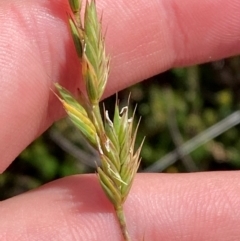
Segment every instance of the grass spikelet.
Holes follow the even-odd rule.
[[[128,233],[125,217],[123,210],[123,205],[128,195],[140,162],[140,155],[141,145],[135,152],[135,142],[137,131],[137,127],[134,131],[133,124],[134,115],[129,117],[128,105],[120,110],[118,104],[115,105],[115,109],[113,121],[109,119],[108,111],[104,111],[103,118],[100,113],[99,103],[106,85],[109,73],[109,57],[105,51],[105,47],[104,38],[101,32],[101,24],[97,17],[96,5],[94,0],[86,2],[86,6],[84,10],[84,22],[83,26],[80,20],[81,2],[78,0],[68,0],[72,11],[69,15],[69,23],[72,36],[76,51],[81,61],[83,77],[87,94],[86,96],[82,95],[77,99],[69,92],[58,84],[55,85],[59,94],[59,98],[72,122],[79,128],[89,142],[99,153],[101,160],[101,166],[97,168],[98,176],[101,186],[109,200],[113,204],[122,233],[125,240],[130,241],[130,237]]]

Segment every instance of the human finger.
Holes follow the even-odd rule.
[[[239,172],[216,172],[214,173],[174,174],[141,174],[137,175],[132,189],[124,207],[128,227],[132,240],[163,240],[171,241],[175,240],[194,241],[209,240],[213,241],[240,240],[239,224],[240,218],[240,189]],[[64,178],[48,184],[40,188],[4,201],[0,205],[0,225],[1,229],[0,236],[1,240],[42,240],[80,240],[88,241],[107,240],[122,240],[120,230],[112,207],[102,191],[95,175],[83,175]]]
[[[0,90],[2,94],[0,106],[1,111],[0,118],[0,125],[5,128],[0,128],[0,152],[2,153],[0,165],[0,173],[4,170],[22,150],[44,130],[62,115],[61,106],[50,90],[53,86],[53,82],[59,82],[74,92],[81,81],[80,76],[80,68],[70,34],[68,32],[66,12],[68,8],[66,1],[60,0],[49,1],[45,0],[37,1],[25,0],[21,1],[1,1],[1,9],[4,14],[0,15],[1,24],[0,28],[1,34],[0,39],[1,53],[0,60],[1,68],[0,72],[1,78]],[[240,53],[239,41],[240,37],[240,20],[239,16],[240,2],[236,0],[230,1],[180,1],[152,1],[140,0],[137,5],[135,1],[122,0],[115,2],[108,0],[102,0],[97,3],[99,12],[103,11],[103,29],[107,29],[106,42],[108,53],[112,56],[111,67],[111,73],[105,96],[172,67],[193,64],[217,59]]]

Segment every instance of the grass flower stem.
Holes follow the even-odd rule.
[[[121,204],[120,206],[114,207],[121,230],[123,236],[125,241],[131,241],[131,239],[127,228],[125,215],[123,210],[123,206]]]
[[[110,120],[108,113],[104,108],[103,118],[100,110],[99,103],[106,85],[109,73],[109,56],[106,56],[104,38],[101,32],[101,22],[98,21],[95,0],[86,0],[86,6],[84,10],[84,20],[82,25],[80,14],[82,2],[79,0],[69,0],[70,6],[73,12],[69,16],[69,24],[76,51],[82,63],[82,70],[86,91],[86,95],[80,93],[77,99],[67,90],[58,84],[55,85],[59,93],[59,98],[71,120],[82,133],[91,145],[98,151],[102,165],[97,167],[98,177],[101,186],[104,192],[114,207],[117,219],[123,236],[125,241],[131,241],[127,228],[125,215],[123,209],[123,205],[127,197],[131,187],[140,162],[140,156],[141,145],[135,152],[135,142],[137,130],[133,128],[133,117],[129,117],[129,109],[127,105],[119,111],[118,101],[116,102],[113,121]]]

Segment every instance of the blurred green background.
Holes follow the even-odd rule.
[[[144,136],[147,136],[142,151],[142,160],[139,172],[188,172],[222,170],[235,170],[240,168],[240,128],[238,124],[240,120],[239,108],[240,104],[240,58],[236,57],[202,65],[185,68],[174,69],[153,77],[119,93],[119,98],[123,104],[127,102],[128,96],[131,91],[131,99],[130,103],[133,110],[137,103],[136,117],[142,116],[137,143],[139,144]],[[95,164],[98,160],[97,154],[85,141],[68,119],[64,119],[55,124],[25,150],[19,156],[0,177],[0,201],[39,186],[55,179],[74,174],[95,172]],[[107,109],[113,112],[116,97],[112,96],[104,101]]]

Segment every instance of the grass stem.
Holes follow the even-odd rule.
[[[125,215],[123,210],[123,206],[121,205],[116,207],[115,206],[115,210],[117,217],[120,227],[122,234],[124,238],[124,241],[131,241],[131,239],[127,229],[127,227]]]

